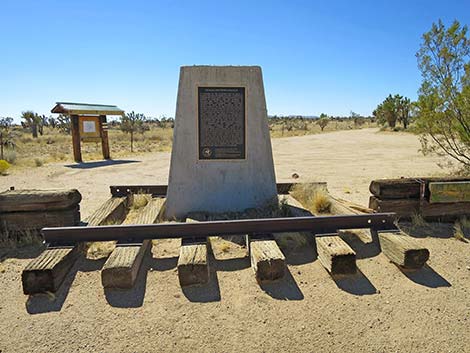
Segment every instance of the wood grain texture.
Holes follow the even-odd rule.
[[[250,254],[251,264],[258,282],[262,283],[266,283],[280,279],[284,276],[286,267],[285,258],[279,247],[272,236],[264,236],[263,239],[254,239],[253,237],[249,237]]]
[[[429,188],[430,192],[429,203],[442,203],[465,202],[470,202],[470,182],[466,181],[462,181],[458,182],[433,182],[429,183]]]
[[[430,253],[428,249],[420,245],[417,240],[410,237],[402,233],[378,233],[382,251],[392,262],[402,267],[407,268],[415,269],[423,267],[427,260],[429,259]]]
[[[67,248],[48,249],[41,254],[35,259],[30,262],[22,272],[22,278],[23,292],[27,295],[46,292],[56,292],[59,288],[65,277],[75,262],[79,255],[79,251],[78,248],[67,247]]]
[[[377,238],[382,252],[386,256],[393,262],[400,266],[407,268],[421,268],[429,258],[429,250],[419,245],[418,241],[401,232],[399,233],[378,233]],[[348,206],[343,204],[343,206],[349,208]]]
[[[179,257],[177,265],[179,282],[182,287],[188,286],[201,285],[208,283],[209,279],[208,251],[208,247],[206,238],[201,238],[197,239],[183,239],[181,244]],[[185,222],[197,222],[197,220],[188,217]]]
[[[56,210],[61,210],[73,208],[79,204],[82,198],[82,197],[78,190],[74,189],[41,190],[40,190],[9,190],[0,193],[0,213],[9,212],[36,212]]]
[[[112,197],[103,203],[97,210],[84,220],[85,223],[90,226],[107,225],[115,223],[122,223],[126,216],[127,212],[127,197]]]
[[[146,240],[141,243],[133,244],[118,244],[105,263],[101,272],[102,285],[106,288],[111,288],[128,289],[133,287],[145,255],[147,251],[151,246],[151,240]],[[164,202],[164,198],[152,198],[139,214],[137,218],[132,221],[124,221],[123,224],[152,224],[157,222],[159,213]]]
[[[442,221],[451,222],[465,216],[470,216],[470,202],[440,203],[430,203],[427,201],[421,201],[413,199],[381,200],[374,196],[371,196],[369,202],[369,207],[379,212],[395,212],[400,219],[406,220],[410,220],[414,214],[419,214],[425,219],[431,221]]]
[[[29,234],[40,235],[40,229],[47,227],[75,226],[80,224],[80,213],[78,205],[70,209],[39,212],[22,212],[0,213],[0,238],[20,238],[25,235]]]
[[[342,240],[339,236],[324,236],[316,238],[318,257],[323,266],[333,275],[340,274],[354,274],[357,272],[356,261],[356,253],[351,249],[347,243]]]
[[[22,272],[22,276],[23,290],[25,294],[33,294],[47,292],[45,291],[53,292],[57,291],[69,271],[77,259],[83,254],[85,246],[83,244],[79,244],[74,247],[54,248],[47,249],[38,257],[32,260]],[[111,218],[116,222],[122,221],[126,213],[126,198],[112,198],[106,202],[88,218],[89,225],[101,225],[106,224]]]
[[[430,182],[445,182],[466,181],[470,181],[470,178],[456,177],[437,177],[433,178],[427,177],[422,178],[412,178],[390,179],[380,179],[372,181],[369,187],[370,192],[375,196],[382,199],[404,199],[409,198],[420,199],[421,181],[425,184],[425,195],[428,196],[429,192],[428,186]]]

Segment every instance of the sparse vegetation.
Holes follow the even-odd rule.
[[[7,171],[11,166],[6,160],[0,160],[0,175],[5,175]]]
[[[329,122],[328,116],[326,114],[322,113],[317,121],[317,123],[320,127],[322,132],[324,129],[328,124]]]
[[[463,165],[466,169],[470,169],[470,38],[467,34],[467,26],[462,27],[457,20],[447,29],[441,20],[437,24],[433,24],[431,30],[423,35],[423,41],[417,55],[419,67],[423,78],[417,103],[417,126],[421,134],[422,150],[424,154],[430,152],[449,156]]]
[[[133,111],[121,117],[121,123],[120,127],[123,132],[130,134],[130,149],[133,153],[134,134],[139,132],[142,133],[146,130],[146,126],[144,124],[146,118],[144,114],[136,113]]]
[[[309,210],[314,213],[329,213],[331,205],[331,200],[326,189],[318,186],[314,184],[303,183],[297,185],[291,190],[292,196],[302,203]]]
[[[391,94],[382,101],[373,112],[373,116],[376,118],[378,123],[383,126],[388,125],[391,129],[395,130],[397,122],[401,123],[406,130],[411,121],[411,115],[410,113],[412,105],[411,100],[396,93],[393,97]]]
[[[465,236],[462,226],[460,222],[455,222],[454,227],[454,237],[455,239],[463,242],[467,242]]]

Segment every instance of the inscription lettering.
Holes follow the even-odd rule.
[[[198,94],[199,152],[199,159],[245,159],[245,87],[198,87]]]

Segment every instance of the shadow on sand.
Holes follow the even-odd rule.
[[[105,260],[91,260],[81,257],[80,257],[69,272],[56,293],[43,293],[29,296],[26,302],[26,309],[29,314],[38,314],[57,311],[61,310],[69,292],[71,287],[71,285],[79,271],[84,272],[96,271],[101,269]]]
[[[293,277],[289,269],[286,266],[285,274],[283,278],[277,281],[270,283],[260,283],[261,289],[273,298],[280,300],[303,300],[304,296]]]
[[[220,301],[221,297],[219,283],[217,273],[218,266],[217,265],[218,261],[214,257],[211,251],[208,252],[209,270],[209,283],[199,286],[181,287],[184,295],[189,301],[202,303],[215,302]],[[233,259],[236,260],[244,260],[242,259]]]
[[[63,166],[74,169],[90,169],[108,166],[112,166],[116,165],[132,163],[139,163],[142,161],[132,160],[113,160],[109,159],[111,160],[106,160],[90,162],[84,162],[73,164],[68,164]]]
[[[450,283],[438,273],[428,265],[425,265],[423,268],[415,270],[410,270],[404,269],[399,267],[402,273],[409,279],[417,284],[431,288],[447,287],[451,287],[451,283]]]
[[[373,284],[369,280],[358,268],[356,275],[333,275],[331,276],[339,288],[351,294],[359,296],[376,294],[377,290]]]

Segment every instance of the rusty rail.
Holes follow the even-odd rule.
[[[109,187],[113,197],[124,197],[130,194],[142,193],[147,194],[151,194],[155,197],[162,197],[166,196],[168,185],[113,185]],[[288,194],[289,192],[297,183],[277,183],[277,190],[278,194]],[[326,182],[317,182],[313,184],[326,185]]]
[[[140,242],[147,239],[188,238],[214,236],[229,236],[235,234],[246,234],[275,233],[309,231],[315,234],[328,234],[335,233],[339,230],[368,228],[377,231],[398,231],[395,222],[396,217],[394,213],[375,213],[377,214],[337,216],[308,217],[274,218],[214,221],[191,223],[170,223],[138,225],[116,225],[104,226],[43,228],[42,233],[47,243],[61,244],[79,242],[116,240],[122,242]]]

